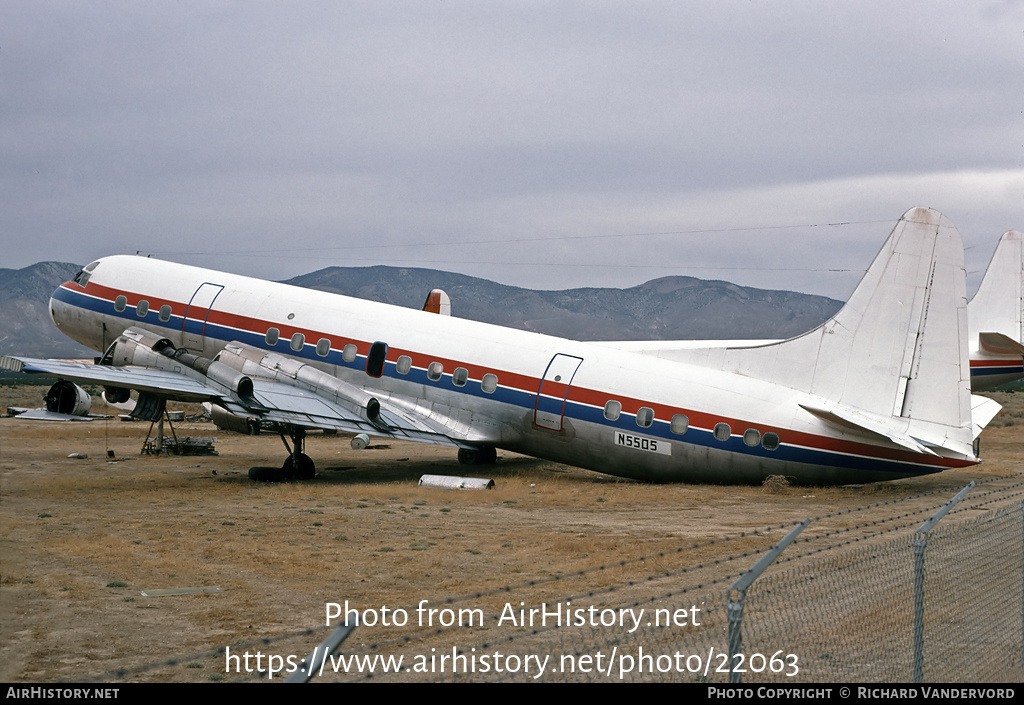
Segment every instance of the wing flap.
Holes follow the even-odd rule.
[[[454,446],[459,444],[438,429],[422,420],[391,408],[381,406],[374,420],[369,419],[369,414],[354,413],[349,406],[333,401],[311,391],[295,386],[277,382],[259,380],[254,382],[253,406],[243,407],[245,413],[252,414],[266,421],[312,428],[337,430]]]

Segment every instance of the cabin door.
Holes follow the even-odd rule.
[[[197,352],[203,352],[204,343],[205,327],[213,303],[223,289],[222,285],[203,283],[195,291],[189,303],[183,322],[183,344],[187,349]]]
[[[582,362],[582,358],[564,354],[556,354],[549,363],[539,386],[535,408],[535,425],[541,428],[557,431],[562,431],[565,403],[572,380],[578,368]]]

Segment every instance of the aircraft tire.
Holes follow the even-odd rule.
[[[474,449],[460,448],[458,452],[458,460],[460,464],[469,465],[488,465],[496,462],[496,449],[492,446],[484,446]]]
[[[306,480],[313,479],[316,474],[315,464],[309,456],[300,452],[297,468],[293,456],[289,456],[285,461],[281,469],[286,475],[292,476],[296,479],[301,480]]]

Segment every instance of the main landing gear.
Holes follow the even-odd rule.
[[[306,434],[305,429],[297,427],[288,427],[287,432],[292,441],[291,447],[285,437],[286,431],[282,429],[278,430],[282,440],[289,454],[280,468],[268,467],[252,467],[249,471],[249,478],[256,481],[273,482],[278,482],[290,480],[308,480],[314,478],[316,473],[315,465],[312,459],[302,451]]]
[[[496,463],[496,449],[492,446],[483,446],[475,448],[460,448],[458,451],[458,460],[460,464],[467,465],[487,465]]]

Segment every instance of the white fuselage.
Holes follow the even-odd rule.
[[[54,292],[50,310],[57,327],[74,339],[101,352],[129,326],[146,328],[193,352],[211,357],[232,340],[300,359],[352,384],[371,390],[383,402],[391,396],[416,405],[423,415],[443,420],[461,442],[494,446],[615,475],[658,481],[757,482],[774,473],[813,483],[874,481],[934,472],[972,464],[974,459],[914,453],[857,428],[844,430],[805,410],[799,404],[820,405],[814,396],[770,381],[610,348],[146,258],[115,255],[98,261],[81,283],[67,282]],[[382,376],[368,375],[368,359],[383,354]]]

